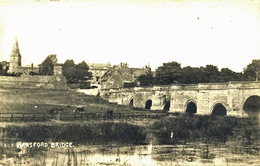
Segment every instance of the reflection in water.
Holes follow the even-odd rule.
[[[159,145],[137,146],[99,146],[95,145],[89,146],[83,146],[72,148],[47,148],[43,149],[31,148],[25,148],[20,151],[13,148],[14,156],[8,156],[4,155],[0,161],[0,165],[3,164],[17,166],[39,165],[40,166],[58,166],[62,165],[69,166],[78,166],[101,165],[110,165],[133,166],[141,166],[145,165],[149,166],[164,165],[162,166],[173,165],[230,165],[240,166],[245,165],[255,165],[260,163],[259,154],[259,149],[249,148],[240,149],[234,148],[220,148],[222,147],[214,148],[204,144],[196,144],[192,145]]]

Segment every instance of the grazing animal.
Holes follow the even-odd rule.
[[[77,107],[74,111],[74,113],[84,112],[85,111],[84,107]]]
[[[59,111],[63,111],[63,107],[58,108],[57,106],[56,108],[52,108],[49,112],[49,114],[57,114]]]
[[[105,115],[107,115],[105,116],[109,119],[112,119],[113,117],[113,110],[107,110]]]

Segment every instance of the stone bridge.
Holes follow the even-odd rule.
[[[260,82],[242,82],[233,81],[226,83],[211,83],[189,84],[175,84],[167,86],[140,87],[128,88],[101,90],[101,96],[105,98],[110,102],[114,102],[123,105],[131,105],[135,107],[144,108],[154,110],[167,110],[172,113],[175,112],[181,112],[203,114],[228,115],[240,117],[259,117],[260,107]]]

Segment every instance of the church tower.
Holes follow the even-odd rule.
[[[17,66],[21,66],[21,56],[18,44],[17,38],[16,38],[14,43],[12,51],[10,57],[10,61],[9,72],[16,72],[16,70]]]

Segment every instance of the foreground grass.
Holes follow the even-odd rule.
[[[79,122],[59,123],[61,122],[39,123],[24,123],[19,125],[13,124],[6,125],[7,137],[19,139],[24,142],[45,142],[49,141],[66,142],[72,142],[75,144],[122,144],[147,144],[152,141],[155,144],[176,144],[197,143],[224,144],[232,146],[243,146],[254,145],[259,146],[260,137],[259,126],[257,123],[249,119],[243,119],[231,117],[192,116],[186,115],[185,114],[174,117],[169,117],[159,120],[155,120],[151,123],[146,122],[146,125],[130,120],[124,122],[116,121],[96,121],[84,123]]]

